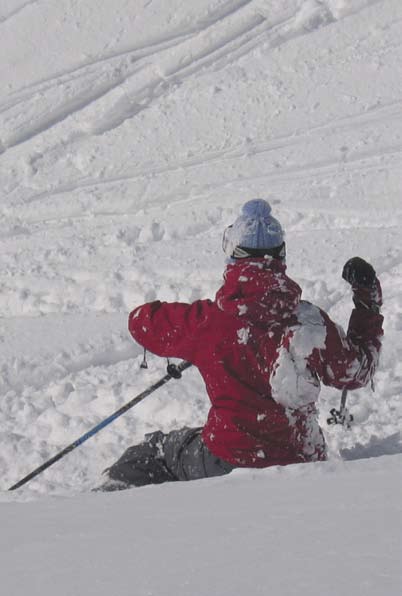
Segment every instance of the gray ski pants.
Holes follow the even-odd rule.
[[[185,428],[164,434],[161,430],[146,435],[143,442],[127,449],[116,463],[106,470],[108,480],[101,489],[106,490],[117,490],[127,488],[131,486],[143,486],[149,484],[158,484],[170,481],[185,481],[224,475],[230,472],[234,468],[230,464],[213,455],[207,448],[203,442],[201,434],[202,428]]]

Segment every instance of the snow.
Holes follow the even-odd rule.
[[[236,471],[224,478],[135,489],[118,493],[84,495],[42,499],[27,503],[2,502],[2,532],[0,537],[3,569],[13,571],[2,575],[3,594],[57,594],[61,596],[84,593],[89,596],[118,595],[203,596],[207,595],[282,594],[289,596],[337,596],[342,593],[374,596],[383,593],[397,596],[400,592],[400,576],[402,516],[400,493],[402,486],[400,472],[401,454],[360,462],[332,463],[291,466],[285,470],[278,468],[261,471]]]
[[[242,345],[247,345],[249,339],[250,329],[249,327],[245,327],[238,330],[237,333],[238,338],[237,342]]]
[[[399,596],[402,590],[401,561],[402,286],[401,205],[402,127],[402,6],[399,0],[156,0],[100,2],[3,0],[0,7],[0,89],[0,438],[1,591],[8,595],[137,594],[265,594]],[[236,471],[225,478],[105,494],[88,492],[101,481],[101,472],[147,431],[202,425],[209,409],[201,377],[194,367],[159,390],[23,488],[10,494],[6,489],[164,375],[166,362],[150,355],[148,370],[139,370],[143,352],[127,335],[127,314],[133,307],[152,299],[189,301],[216,295],[226,260],[221,247],[223,230],[238,217],[242,203],[254,197],[266,197],[286,233],[288,273],[303,289],[303,298],[322,308],[345,328],[352,305],[350,291],[340,277],[344,262],[355,254],[370,260],[381,278],[384,294],[385,338],[374,387],[348,393],[348,404],[356,422],[350,431],[326,426],[328,411],[339,404],[339,392],[324,387],[319,397],[320,418],[329,447],[329,462],[260,471]]]
[[[287,408],[297,408],[305,406],[318,399],[320,388],[316,378],[312,375],[306,363],[315,348],[325,348],[326,332],[325,325],[320,312],[316,306],[302,301],[299,305],[297,311],[297,319],[302,325],[293,327],[288,350],[285,345],[280,346],[277,363],[270,380],[272,395],[276,402]]]

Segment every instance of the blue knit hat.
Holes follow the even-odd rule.
[[[224,249],[226,254],[231,257],[240,258],[248,256],[256,256],[256,252],[265,249],[269,250],[281,247],[284,242],[284,233],[280,224],[271,214],[271,207],[268,202],[262,199],[254,199],[247,202],[243,205],[241,214],[235,221],[233,225],[226,230],[224,238]],[[250,254],[247,253],[247,249],[250,249]]]

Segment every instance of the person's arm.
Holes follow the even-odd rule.
[[[192,304],[178,303],[169,303],[157,301],[140,306],[130,313],[128,327],[132,336],[138,343],[151,352],[163,357],[177,357],[193,362],[194,354],[197,340],[196,330],[206,319],[208,306],[212,304],[209,300],[200,300]]]
[[[371,265],[356,257],[346,262],[342,276],[352,287],[353,299],[355,306],[351,314],[347,334],[342,331],[326,314],[322,313],[326,328],[326,338],[325,347],[315,351],[312,356],[312,366],[324,384],[340,388],[355,389],[364,386],[372,380],[377,366],[381,347],[382,328],[383,318],[379,312],[382,304],[381,286]]]

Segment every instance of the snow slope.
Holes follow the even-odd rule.
[[[237,471],[224,478],[133,489],[120,493],[83,495],[72,498],[49,498],[27,503],[1,502],[2,530],[0,537],[3,569],[13,571],[2,575],[1,584],[4,595],[19,596],[23,594],[69,596],[84,594],[88,596],[208,596],[231,596],[276,594],[283,596],[338,596],[342,594],[357,596],[399,595],[401,584],[401,554],[402,510],[400,496],[402,485],[400,470],[402,455],[395,455],[368,461],[291,466],[285,470],[279,468],[262,471]]]
[[[354,594],[378,595],[380,585],[399,596],[402,586],[392,556],[402,554],[397,534],[400,513],[395,484],[402,451],[402,242],[401,168],[402,158],[402,4],[397,0],[144,0],[101,3],[96,1],[3,0],[0,6],[0,76],[0,266],[0,488],[7,488],[163,375],[166,363],[151,356],[148,371],[139,370],[142,353],[126,334],[127,311],[152,298],[187,301],[213,296],[220,284],[224,261],[220,237],[245,200],[259,195],[268,199],[287,232],[288,273],[302,285],[304,297],[327,310],[332,318],[346,326],[351,307],[350,291],[339,276],[344,262],[354,254],[370,259],[380,276],[384,291],[385,339],[375,394],[368,387],[347,396],[356,423],[350,432],[325,428],[331,454],[329,464],[262,472],[256,489],[251,471],[218,481],[143,489],[123,495],[76,495],[98,484],[101,471],[150,429],[202,424],[209,407],[198,371],[189,369],[181,382],[171,382],[17,493],[3,493],[0,512],[10,577],[9,594],[27,592],[32,549],[45,557],[56,551],[64,561],[47,580],[43,568],[31,593],[50,594],[55,577],[62,578],[64,593],[107,593],[108,581],[131,562],[121,555],[118,532],[99,531],[99,519],[112,517],[119,504],[118,528],[130,514],[141,535],[159,536],[160,518],[151,519],[151,511],[167,511],[164,539],[178,548],[170,553],[170,593],[186,593],[173,573],[181,556],[187,557],[189,517],[201,532],[207,517],[197,517],[198,508],[219,496],[214,523],[234,499],[228,524],[271,554],[277,540],[286,545],[296,574],[304,573],[305,560],[297,548],[312,518],[326,531],[331,511],[353,529],[355,509],[346,502],[341,512],[338,497],[362,481],[361,507],[377,528],[387,519],[378,540],[358,532],[349,540],[349,553],[365,552],[367,560],[359,555],[356,569],[367,569],[370,559],[389,569],[365,586],[349,568],[345,576]],[[73,551],[81,536],[94,543],[109,538],[114,572],[100,589],[95,564],[85,571],[79,591],[72,573],[83,551]],[[324,591],[324,579],[342,560],[341,540],[338,536],[336,558],[325,557],[331,542],[313,546],[316,575],[303,578],[304,594],[336,594],[336,583]],[[238,553],[224,560],[234,583],[216,585],[215,594],[252,592],[253,573],[241,570]],[[250,504],[266,493],[267,503],[278,481],[279,487],[270,517],[277,534],[258,530],[259,510],[249,518]],[[321,422],[339,401],[339,392],[324,388],[320,402]],[[276,593],[292,594],[290,578],[277,589],[289,562],[274,559]],[[306,518],[298,533],[280,526],[280,519]],[[142,585],[137,594],[163,593],[162,582]],[[149,569],[153,562],[150,541],[138,569]],[[288,485],[300,497],[296,504],[280,498]],[[216,577],[212,554],[202,569]],[[388,534],[394,547],[388,557],[382,548]],[[181,503],[192,492],[182,516],[173,503]],[[47,531],[42,540],[36,519],[39,514]],[[133,503],[148,503],[150,507],[137,513]],[[242,554],[250,566],[256,551]],[[73,516],[78,522],[62,541]],[[237,499],[244,501],[239,524]],[[211,547],[203,538],[201,551]],[[340,456],[354,462],[339,464]],[[283,517],[274,518],[275,506]],[[200,582],[200,595],[208,586]]]

